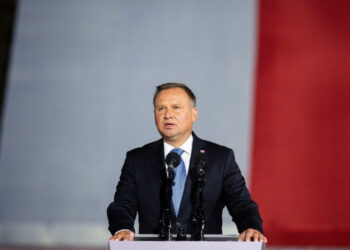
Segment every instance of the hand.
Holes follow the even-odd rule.
[[[267,238],[259,231],[255,229],[248,228],[239,235],[238,241],[252,241],[250,240],[257,241],[261,241],[265,243],[267,243]]]
[[[129,230],[122,230],[120,231],[109,239],[109,240],[116,241],[133,241],[134,239],[134,232],[133,232]]]

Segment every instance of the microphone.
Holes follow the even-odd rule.
[[[174,218],[171,211],[172,195],[172,187],[174,184],[173,179],[174,181],[174,173],[173,169],[179,165],[181,161],[180,155],[174,152],[169,152],[165,159],[165,162],[168,166],[166,172],[167,170],[167,187],[164,199],[164,201],[162,201],[165,205],[162,209],[162,215],[160,221],[160,238],[164,240],[168,240],[168,241],[172,240],[172,225],[174,222]]]
[[[207,161],[207,157],[205,154],[205,150],[200,150],[199,154],[196,155],[194,162],[197,169],[197,175],[198,181],[196,193],[196,199],[194,213],[192,217],[193,231],[192,235],[191,236],[192,240],[199,240],[203,241],[204,239],[204,230],[205,224],[204,207],[205,203],[203,195],[203,190],[205,185],[206,179],[205,181],[205,176],[204,165],[205,167]]]
[[[174,152],[170,152],[166,157],[165,161],[168,166],[169,169],[171,169],[175,168],[180,164],[181,160],[180,155]]]

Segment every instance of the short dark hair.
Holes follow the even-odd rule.
[[[153,99],[153,105],[155,105],[155,101],[160,92],[167,89],[177,88],[181,88],[182,89],[186,92],[190,99],[193,103],[193,106],[196,107],[196,97],[193,93],[191,89],[184,84],[182,83],[168,82],[170,83],[165,83],[157,86],[156,89]]]

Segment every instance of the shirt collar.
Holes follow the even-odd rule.
[[[191,155],[193,140],[193,138],[192,133],[185,142],[179,148],[183,149],[185,154],[186,152],[189,155]],[[164,152],[166,157],[167,155],[171,150],[175,148],[171,145],[167,143],[163,140],[164,144]]]

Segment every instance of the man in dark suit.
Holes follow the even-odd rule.
[[[180,149],[183,169],[183,180],[176,181],[185,183],[178,202],[173,200],[172,212],[175,219],[173,230],[183,229],[188,233],[192,232],[191,220],[194,197],[194,185],[196,181],[196,175],[194,159],[200,152],[205,152],[207,160],[205,167],[205,174],[206,182],[203,193],[205,202],[204,210],[205,222],[205,233],[218,234],[222,233],[222,212],[225,205],[228,210],[240,233],[239,240],[257,240],[267,242],[266,238],[262,233],[262,221],[256,204],[251,199],[243,177],[235,161],[233,150],[214,143],[199,139],[192,131],[192,125],[198,117],[198,111],[196,107],[196,99],[193,93],[187,86],[177,83],[167,83],[158,86],[153,99],[155,122],[162,139],[128,152],[122,171],[113,202],[109,206],[107,210],[110,230],[112,234],[111,240],[133,240],[135,230],[133,226],[137,212],[139,216],[139,233],[144,234],[154,234],[159,233],[159,221],[164,199],[166,176],[165,156],[171,151]]]

